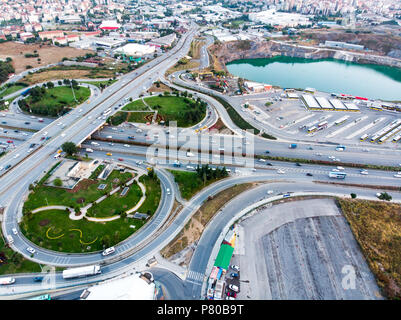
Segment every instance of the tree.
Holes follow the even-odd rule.
[[[61,179],[60,178],[56,178],[53,182],[54,185],[58,187],[61,187],[63,184]]]
[[[76,145],[72,142],[65,142],[61,147],[63,151],[67,153],[67,155],[71,155],[70,156],[78,152],[78,149]]]
[[[379,196],[378,198],[381,200],[391,201],[392,200],[392,196],[390,195],[386,192],[382,192]]]
[[[354,199],[358,196],[354,193],[351,193],[350,195],[352,199]]]
[[[48,82],[47,83],[47,87],[50,89],[54,88],[54,83],[50,81]]]

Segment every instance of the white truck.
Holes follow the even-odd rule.
[[[0,278],[0,285],[6,285],[13,284],[15,282],[15,278],[9,277],[3,277],[5,278]]]
[[[64,279],[69,279],[73,278],[89,276],[99,274],[101,273],[101,269],[100,265],[90,265],[92,266],[79,267],[75,268],[71,268],[64,270],[62,275]]]
[[[85,151],[91,153],[93,152],[93,149],[89,148],[86,148]]]

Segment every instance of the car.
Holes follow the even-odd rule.
[[[308,149],[309,150],[313,150],[313,147],[309,146]]]
[[[14,235],[18,234],[18,232],[16,228],[12,228],[12,231]]]
[[[236,292],[228,291],[227,294],[228,297],[235,299],[237,295],[237,293]]]
[[[128,139],[134,140],[136,138],[132,136],[128,136]]]
[[[265,153],[268,154],[271,152],[268,150],[266,150]]]
[[[171,193],[170,189],[168,188],[166,188],[166,191],[169,196]]]
[[[34,254],[36,251],[34,248],[30,247],[29,247],[26,249],[29,253]]]
[[[238,273],[232,273],[229,275],[233,278],[237,278],[238,277]]]
[[[29,122],[25,122],[26,125],[29,125],[31,123]]]
[[[118,161],[124,161],[123,158],[118,158]]]
[[[112,153],[106,153],[107,156],[112,156]]]
[[[13,142],[13,140],[7,140],[7,143],[12,144]]]
[[[297,162],[297,163],[294,164],[297,166],[301,166],[301,164]]]
[[[5,171],[11,167],[11,165],[9,164],[7,165],[6,165],[4,169]]]
[[[276,171],[278,172],[276,173],[280,174],[284,174],[286,172],[284,170],[280,169]]]
[[[307,176],[313,176],[313,174],[311,173],[306,173]]]
[[[398,173],[394,175],[394,177],[399,178],[401,178],[401,173]]]
[[[316,153],[316,156],[322,156],[322,153]]]
[[[227,287],[230,287],[228,288],[235,292],[238,292],[239,290],[238,286],[231,284]]]
[[[124,144],[124,148],[125,147],[129,148],[131,146],[127,144]]]
[[[111,254],[115,252],[115,248],[114,247],[110,247],[106,249],[102,252],[103,257],[104,256],[106,256]]]
[[[36,276],[35,278],[34,276],[34,280],[33,278],[34,282],[42,282],[43,278],[45,277],[42,276]]]
[[[344,167],[340,166],[337,166],[337,169],[340,170],[345,170]]]
[[[268,189],[267,194],[273,194],[275,192],[273,190],[269,190]]]
[[[267,162],[266,165],[271,166],[273,166],[273,164],[269,162]]]
[[[2,124],[6,124],[7,122],[6,121],[2,121]]]
[[[40,140],[45,140],[45,137],[41,137]]]
[[[361,169],[360,174],[364,175],[368,175],[368,171],[366,170],[362,170]]]
[[[232,265],[229,267],[233,270],[238,272],[240,269],[238,265]]]
[[[334,172],[338,172],[341,171],[335,168],[331,170]]]

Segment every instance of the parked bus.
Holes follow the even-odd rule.
[[[368,134],[365,134],[360,137],[360,141],[364,141],[368,138]]]
[[[340,125],[344,123],[349,117],[350,116],[345,116],[335,121],[335,125]]]
[[[399,134],[393,138],[392,142],[398,142],[401,138],[401,134]]]
[[[328,124],[328,122],[326,121],[324,121],[318,124],[318,128],[321,129],[327,128]]]
[[[316,132],[318,129],[316,126],[313,126],[309,128],[307,132],[310,133]]]

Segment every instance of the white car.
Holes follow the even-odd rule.
[[[262,162],[266,162],[266,160],[264,159],[260,159],[257,161]]]
[[[233,270],[238,272],[240,269],[238,265],[232,265],[229,267]]]
[[[124,148],[125,147],[129,148],[131,146],[127,144],[124,144]]]
[[[273,190],[269,190],[268,189],[267,194],[273,194],[275,192]]]
[[[363,175],[368,175],[368,171],[367,170],[363,170],[359,173]]]
[[[16,228],[12,228],[12,231],[15,236],[18,232]]]
[[[29,253],[33,254],[37,251],[31,247],[29,247],[26,249]]]
[[[18,158],[20,155],[21,154],[16,154],[14,157],[14,159]]]
[[[104,256],[106,256],[111,254],[115,252],[115,248],[113,247],[111,247],[106,249],[102,252],[103,257]]]
[[[59,126],[62,125],[61,121],[60,123],[59,121],[57,125]]]
[[[29,153],[34,149],[32,148],[31,148],[27,150],[27,153]]]
[[[284,170],[280,169],[276,171],[278,172],[276,173],[280,174],[284,174],[286,172]]]
[[[335,168],[331,170],[334,172],[338,172],[341,171]]]
[[[167,187],[166,191],[169,196],[171,193],[170,189],[168,188]]]
[[[340,170],[345,170],[343,167],[339,166],[337,166],[337,169]]]
[[[185,167],[190,170],[195,170],[195,167],[188,165]]]
[[[398,173],[394,175],[394,177],[399,178],[401,178],[401,173]]]
[[[238,286],[231,284],[227,287],[233,291],[238,292],[239,290]]]

